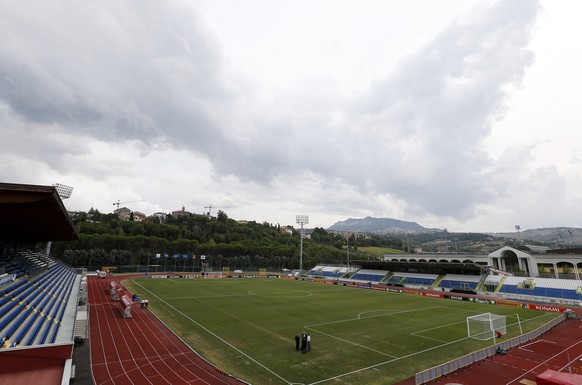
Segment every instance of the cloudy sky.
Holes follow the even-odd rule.
[[[34,0],[22,1],[0,0],[0,182],[50,185],[58,182],[75,187],[72,197],[65,202],[67,209],[112,212],[118,199],[129,208],[149,214],[180,209],[202,214],[210,204],[223,210],[232,218],[293,225],[297,214],[309,214],[309,227],[327,227],[345,218],[390,217],[457,232],[513,231],[517,223],[523,229],[558,226],[581,227],[582,211],[582,1],[359,0],[181,0]]]

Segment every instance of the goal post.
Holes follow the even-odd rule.
[[[219,279],[223,278],[222,270],[218,272],[205,272],[204,277],[206,279]]]
[[[484,341],[505,335],[507,333],[506,316],[489,313],[481,314],[467,317],[467,327],[468,337]]]

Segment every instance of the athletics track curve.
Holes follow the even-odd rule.
[[[106,279],[93,276],[88,277],[88,295],[90,307],[89,318],[90,337],[91,369],[94,383],[100,385],[168,385],[191,384],[242,384],[243,382],[222,373],[199,356],[148,310],[134,305],[131,310],[132,318],[123,319],[119,306],[109,294],[111,277],[109,274]]]

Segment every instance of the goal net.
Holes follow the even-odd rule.
[[[467,323],[468,337],[485,341],[496,337],[505,335],[507,333],[506,316],[488,313],[467,317]]]
[[[205,279],[214,279],[219,278],[217,279],[223,278],[223,276],[222,272],[206,272],[204,276]]]

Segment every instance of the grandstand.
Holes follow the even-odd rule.
[[[438,274],[411,273],[401,272],[394,272],[388,281],[388,284],[396,285],[401,286],[410,286],[414,287],[419,286],[432,286],[438,278]]]
[[[476,275],[447,274],[439,283],[439,287],[444,288],[452,289],[453,290],[457,289],[464,290],[476,290],[483,277]]]
[[[308,271],[306,275],[314,277],[331,278],[338,278],[343,277],[346,273],[351,272],[357,270],[357,269],[352,268],[344,266],[328,265],[318,265]]]
[[[350,267],[318,265],[308,271],[307,276],[315,278],[335,279],[341,281],[359,283],[363,282],[390,286],[431,289],[438,291],[447,291],[474,294],[494,294],[502,298],[513,299],[534,299],[541,302],[560,303],[572,305],[579,305],[582,301],[582,280],[576,279],[544,278],[536,277],[512,276],[496,269],[490,269],[484,266],[468,261],[462,263],[390,261],[378,262],[358,261],[359,265]]]
[[[0,243],[2,251],[0,258],[0,377],[3,383],[17,385],[35,382],[48,385],[68,383],[74,370],[72,360],[76,326],[77,306],[81,293],[81,275],[71,268],[53,260],[43,252],[34,249],[34,245],[41,242],[77,239],[74,227],[55,188],[51,186],[37,186],[0,183],[0,215],[3,219],[0,225]]]
[[[360,269],[354,273],[350,278],[352,280],[364,281],[369,282],[379,282],[386,278],[389,275],[389,271],[380,270],[364,269]]]

